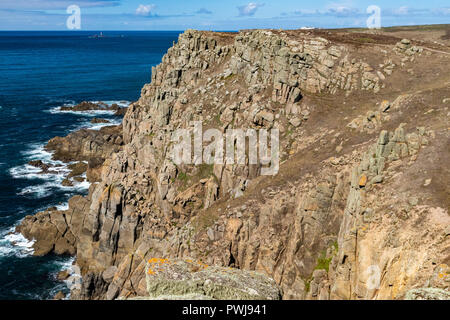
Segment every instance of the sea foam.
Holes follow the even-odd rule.
[[[17,257],[25,257],[33,254],[34,252],[33,246],[36,241],[30,241],[21,234],[15,232],[15,226],[11,228],[4,230],[0,233],[0,256],[9,256],[13,255]]]
[[[79,111],[65,110],[61,110],[61,107],[72,107],[76,105],[73,103],[66,103],[66,104],[52,108],[46,111],[52,114],[60,114],[58,113],[79,115],[91,117],[100,116],[104,115],[105,116],[111,116],[115,114],[116,110],[93,110]],[[120,107],[127,107],[131,103],[128,101],[116,101],[113,100],[109,101],[90,101],[96,104],[104,103],[110,107],[114,104],[116,104]]]

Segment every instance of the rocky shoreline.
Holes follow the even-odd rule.
[[[84,129],[49,141],[46,147],[58,161],[72,162],[68,179],[86,178],[91,184],[88,195],[71,197],[68,210],[50,209],[25,218],[17,230],[34,242],[35,255],[54,253],[75,255],[82,279],[81,287],[72,287],[70,299],[251,299],[399,299],[419,297],[444,297],[449,288],[450,257],[448,253],[450,229],[448,186],[448,122],[449,73],[433,75],[448,62],[449,56],[426,50],[426,42],[387,35],[318,30],[254,30],[235,33],[204,32],[187,30],[152,71],[152,82],[143,86],[140,99],[128,106],[122,125],[105,127],[97,131]],[[175,165],[171,158],[171,134],[176,129],[190,129],[192,121],[203,121],[205,127],[218,128],[223,132],[228,128],[280,129],[281,171],[274,177],[259,176],[261,165]],[[87,102],[66,111],[87,111],[96,107]],[[38,161],[31,164],[44,172],[49,169],[47,164]]]

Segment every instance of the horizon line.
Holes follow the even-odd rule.
[[[174,30],[145,30],[139,29],[133,30],[101,29],[93,29],[71,30],[66,29],[40,30],[4,30],[0,29],[0,32],[184,32],[187,30],[210,31],[211,32],[239,32],[243,30],[300,30],[306,26],[295,28],[246,28],[234,30],[221,30],[188,28],[184,29]],[[359,29],[376,30],[380,30],[388,28],[399,27],[405,27],[428,26],[450,26],[450,23],[435,23],[437,24],[430,23],[425,24],[398,25],[383,26],[379,29],[371,29],[364,27],[309,27],[307,28],[326,30],[336,30]]]

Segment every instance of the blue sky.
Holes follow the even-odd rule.
[[[297,0],[229,0],[223,1],[211,0],[207,1],[203,0],[0,0],[0,30],[67,30],[66,21],[69,16],[66,10],[69,5],[78,5],[81,10],[81,30],[183,30],[189,28],[208,30],[235,30],[251,28],[275,28],[294,29],[306,26],[327,28],[350,27],[364,27],[369,16],[366,10],[369,5],[378,5],[381,9],[381,26],[447,23],[450,23],[450,0],[430,0],[424,1],[408,0],[341,0],[332,1],[322,0],[309,1]]]

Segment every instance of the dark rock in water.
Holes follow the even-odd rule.
[[[84,182],[85,180],[85,178],[78,176],[79,177],[74,177],[74,181],[80,182]]]
[[[128,109],[127,107],[119,107],[114,115],[117,116],[125,116],[126,113]]]
[[[68,187],[72,187],[73,185],[73,183],[68,179],[64,179],[61,184],[62,184],[62,186]]]
[[[42,169],[42,173],[48,173],[48,171],[50,167],[50,165],[46,164],[40,160],[32,160],[34,161],[29,161],[28,164],[34,167]]]
[[[63,300],[65,298],[65,294],[61,291],[60,291],[54,296],[53,300]]]
[[[110,123],[110,121],[106,119],[97,118],[93,118],[91,121],[92,124],[105,123]]]
[[[63,281],[68,279],[70,275],[68,270],[64,270],[60,271],[57,275],[57,279],[60,281]]]
[[[84,173],[87,171],[88,166],[86,163],[82,162],[76,162],[78,163],[71,164],[67,167],[71,170],[71,173],[67,176],[70,178],[82,175]]]
[[[98,102],[96,103],[85,101],[82,102],[74,106],[63,106],[59,109],[62,111],[79,111],[77,112],[84,111],[106,110],[113,111],[118,111],[122,109],[119,105],[114,103],[110,106],[107,104],[103,102]]]
[[[75,106],[63,106],[59,109],[62,111],[81,111],[100,110],[104,110],[108,109],[108,106],[104,104],[100,103],[95,103],[83,101],[79,104]]]

